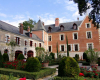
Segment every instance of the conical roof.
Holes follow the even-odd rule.
[[[42,20],[39,20],[34,27],[35,28],[32,28],[33,31],[38,30],[45,30],[46,31],[41,21]]]

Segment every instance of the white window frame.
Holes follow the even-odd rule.
[[[67,44],[71,46],[71,52],[72,50],[72,44]],[[67,46],[67,45],[66,44],[66,46]]]
[[[59,39],[60,41],[64,41],[65,39],[65,34],[59,34]],[[63,35],[63,40],[61,40],[61,35]]]
[[[90,25],[89,29],[90,27],[91,29],[91,23],[85,23],[86,28],[87,28],[87,24],[89,24]]]
[[[52,51],[52,45],[49,45],[48,48],[48,52],[49,50],[49,46],[51,46],[51,53]]]
[[[49,36],[51,36],[51,42],[52,40],[52,35],[48,35],[48,42],[49,40]]]
[[[7,43],[11,42],[10,41],[10,35],[6,34],[5,35],[6,39],[5,42]],[[8,38],[9,41],[7,42],[7,36],[9,36],[9,40]]]
[[[79,50],[79,43],[75,43],[74,45],[73,43],[73,49],[75,52],[75,45],[78,45],[78,52]]]
[[[73,32],[73,40],[78,40],[78,32]],[[77,34],[77,39],[74,39],[74,34]]]
[[[86,31],[86,38],[88,39],[92,39],[92,31]],[[88,38],[87,33],[90,32],[91,32],[91,38]]]
[[[87,51],[89,47],[88,48],[88,44],[92,44],[92,49],[94,49],[94,46],[92,42],[88,43],[86,43],[87,45]]]
[[[61,46],[64,45],[64,52],[65,50],[65,44],[60,44],[60,52],[61,50]]]

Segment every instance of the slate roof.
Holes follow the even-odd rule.
[[[41,21],[42,20],[39,20],[34,27],[33,29],[32,27],[32,31],[41,30],[45,30],[46,31]]]
[[[77,24],[77,27],[81,24],[82,21],[76,21],[72,22],[60,23],[58,27],[55,27],[55,24],[47,25],[45,25],[46,32],[51,33],[54,32],[61,32],[60,27],[62,24],[64,26],[64,30],[62,31],[70,31],[75,30],[74,28],[73,30],[73,25],[74,23]],[[51,32],[48,32],[48,28],[51,27],[51,29],[52,27]],[[76,29],[77,30],[79,28]]]
[[[12,33],[14,33],[20,35],[30,38],[31,38],[31,37],[29,37],[29,32],[24,30],[23,29],[23,33],[22,35],[19,31],[19,28],[18,28],[14,26],[4,22],[0,20],[0,29],[11,32]],[[34,34],[32,34],[32,38],[33,39],[38,41],[43,42],[40,38],[37,38],[39,37]],[[28,34],[28,35],[27,36],[27,34]]]

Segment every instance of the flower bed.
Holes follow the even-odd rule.
[[[17,60],[13,61],[8,61],[4,63],[3,62],[4,68],[16,69],[20,70],[24,70],[26,65],[26,62],[22,60]]]

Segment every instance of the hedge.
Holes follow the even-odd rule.
[[[75,79],[75,77],[71,78],[73,77],[61,77],[57,76],[52,79],[53,80],[78,80],[80,79]]]
[[[57,71],[56,70],[55,68],[44,68],[38,72],[28,72],[19,70],[11,69],[4,68],[0,68],[0,74],[9,75],[11,73],[14,75],[12,76],[18,77],[18,76],[22,78],[22,77],[26,77],[28,79],[33,79],[33,80],[47,76],[52,74]]]

